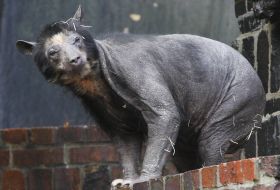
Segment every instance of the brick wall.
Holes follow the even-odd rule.
[[[112,144],[109,137],[96,126],[82,126],[78,127],[59,127],[8,129],[0,131],[0,189],[5,190],[83,190],[109,190],[111,180],[122,177],[122,170],[119,164],[119,156]],[[270,156],[272,157],[255,158],[247,160],[235,161],[215,166],[208,167],[180,174],[175,174],[176,170],[172,164],[168,163],[165,168],[165,174],[172,174],[157,180],[153,180],[140,184],[135,185],[134,189],[139,190],[160,190],[165,188],[165,190],[183,190],[209,188],[215,189],[253,189],[272,189],[277,184],[277,180],[280,176],[278,169],[280,164],[280,156]]]
[[[266,94],[266,98],[267,102],[265,112],[265,116],[263,120],[263,128],[256,133],[246,147],[245,152],[246,158],[250,157],[279,154],[280,152],[280,132],[279,128],[280,120],[280,21],[280,0],[235,0],[235,9],[241,33],[234,43],[234,47],[237,49],[246,57],[257,72],[263,84]]]
[[[122,176],[122,171],[118,163],[119,157],[109,138],[97,127],[92,127],[83,126],[79,127],[64,127],[17,129],[9,129],[0,131],[0,189],[5,190],[82,190],[93,190],[97,187],[105,190],[110,184],[111,180]]]
[[[119,163],[119,156],[116,149],[111,142],[110,138],[98,127],[94,126],[80,126],[68,127],[54,127],[32,128],[8,129],[0,130],[0,190],[79,190],[109,190],[110,184],[113,179],[122,178],[122,169]],[[173,174],[177,172],[174,166],[169,162],[165,165],[164,174]]]
[[[198,170],[189,171],[181,174],[168,176],[155,180],[134,185],[133,190],[188,190],[203,189],[244,190],[280,190],[280,184],[278,180],[280,176],[279,174],[280,156],[270,156],[266,157],[254,158],[220,164],[220,165],[202,168]]]

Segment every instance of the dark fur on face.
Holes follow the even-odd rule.
[[[58,80],[63,73],[61,71],[57,71],[56,69],[52,67],[48,58],[46,57],[45,52],[46,51],[44,45],[48,39],[57,34],[62,33],[68,32],[70,31],[78,34],[83,37],[83,42],[86,48],[87,60],[90,63],[98,57],[98,54],[95,42],[89,32],[82,27],[78,22],[72,21],[68,23],[62,22],[58,22],[46,25],[45,27],[39,36],[37,40],[37,44],[34,55],[34,59],[37,64],[39,69],[47,80],[51,82],[59,82]]]

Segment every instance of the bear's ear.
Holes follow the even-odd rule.
[[[76,12],[73,17],[73,19],[77,20],[78,22],[82,22],[81,21],[83,18],[83,11],[81,7],[81,6],[80,4]]]
[[[35,42],[30,42],[22,40],[18,40],[16,43],[16,46],[19,52],[21,52],[23,54],[28,55],[32,55],[34,49],[37,43]]]

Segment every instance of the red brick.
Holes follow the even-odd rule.
[[[143,183],[138,183],[133,185],[133,190],[149,190],[149,183],[147,182],[141,182]],[[168,190],[167,188],[166,190]]]
[[[255,166],[254,159],[249,159],[245,160],[240,161],[242,162],[242,166],[243,176],[245,181],[252,181],[256,179],[255,174]]]
[[[0,167],[4,167],[9,165],[9,158],[10,160],[9,151],[7,150],[0,150]]]
[[[61,141],[64,142],[68,142],[75,143],[82,142],[86,141],[86,137],[85,133],[86,129],[85,127],[62,127],[58,129],[58,135]]]
[[[5,143],[16,144],[26,143],[28,138],[28,130],[26,129],[7,129],[2,131],[2,138]]]
[[[111,166],[111,173],[112,179],[116,179],[124,177],[123,176],[123,168],[120,166]]]
[[[101,129],[99,127],[91,126],[93,127],[88,127],[86,130],[86,137],[88,142],[106,142],[111,141],[111,140],[107,134]]]
[[[216,187],[217,183],[217,167],[215,166],[211,167],[209,167],[203,168],[201,172],[202,176],[202,187],[205,188],[211,188]]]
[[[21,171],[15,170],[8,170],[3,172],[2,187],[3,190],[25,190],[25,184],[24,175]]]
[[[163,188],[163,182],[162,178],[158,178],[160,179],[151,179],[150,182],[151,190],[163,190],[164,186]]]
[[[48,145],[57,143],[57,128],[34,128],[30,130],[32,131],[31,132],[30,141],[32,144],[41,145]]]
[[[39,149],[41,150],[36,149],[18,150],[17,150],[13,152],[14,158],[14,164],[19,167],[42,166],[40,165],[45,166],[54,165],[63,164],[63,149],[61,148],[53,148],[51,149]]]
[[[200,181],[199,170],[192,170],[191,172],[193,184],[193,187],[195,190],[200,189]]]
[[[167,176],[163,179],[165,179],[165,188],[166,190],[170,189],[175,190],[180,190],[180,183],[181,185],[180,179],[180,175],[173,175],[171,176]]]
[[[105,162],[103,161],[114,162],[119,161],[119,155],[116,150],[116,148],[110,145],[105,145],[107,146],[98,146],[75,148],[70,149],[70,162],[76,164],[82,163],[99,162]]]
[[[82,189],[81,184],[80,170],[76,168],[68,168],[70,169],[63,168],[59,168],[61,169],[55,169],[54,172],[54,189],[57,190],[78,190]]]
[[[37,189],[44,190],[52,190],[52,170],[48,169],[37,169],[29,171],[28,176],[28,190],[39,190]]]
[[[242,166],[241,161],[232,162],[234,163],[234,168],[233,173],[234,171],[234,176],[232,182],[235,183],[242,183],[244,182],[243,177]]]
[[[223,163],[219,165],[219,176],[220,182],[222,185],[226,185],[230,183],[230,181],[229,177],[230,177],[228,173],[227,164],[228,163]]]
[[[236,161],[232,162],[226,163],[220,165],[219,167],[219,171],[220,179],[221,184],[225,185],[231,183],[243,183],[243,175],[241,161]]]

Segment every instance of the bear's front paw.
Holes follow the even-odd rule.
[[[156,178],[157,177],[153,177],[141,176],[143,177],[139,177],[135,179],[115,179],[111,184],[111,190],[132,190],[134,184],[143,182],[147,181],[152,178]]]
[[[128,190],[132,189],[133,184],[132,181],[132,180],[116,179],[111,183],[111,190]]]

